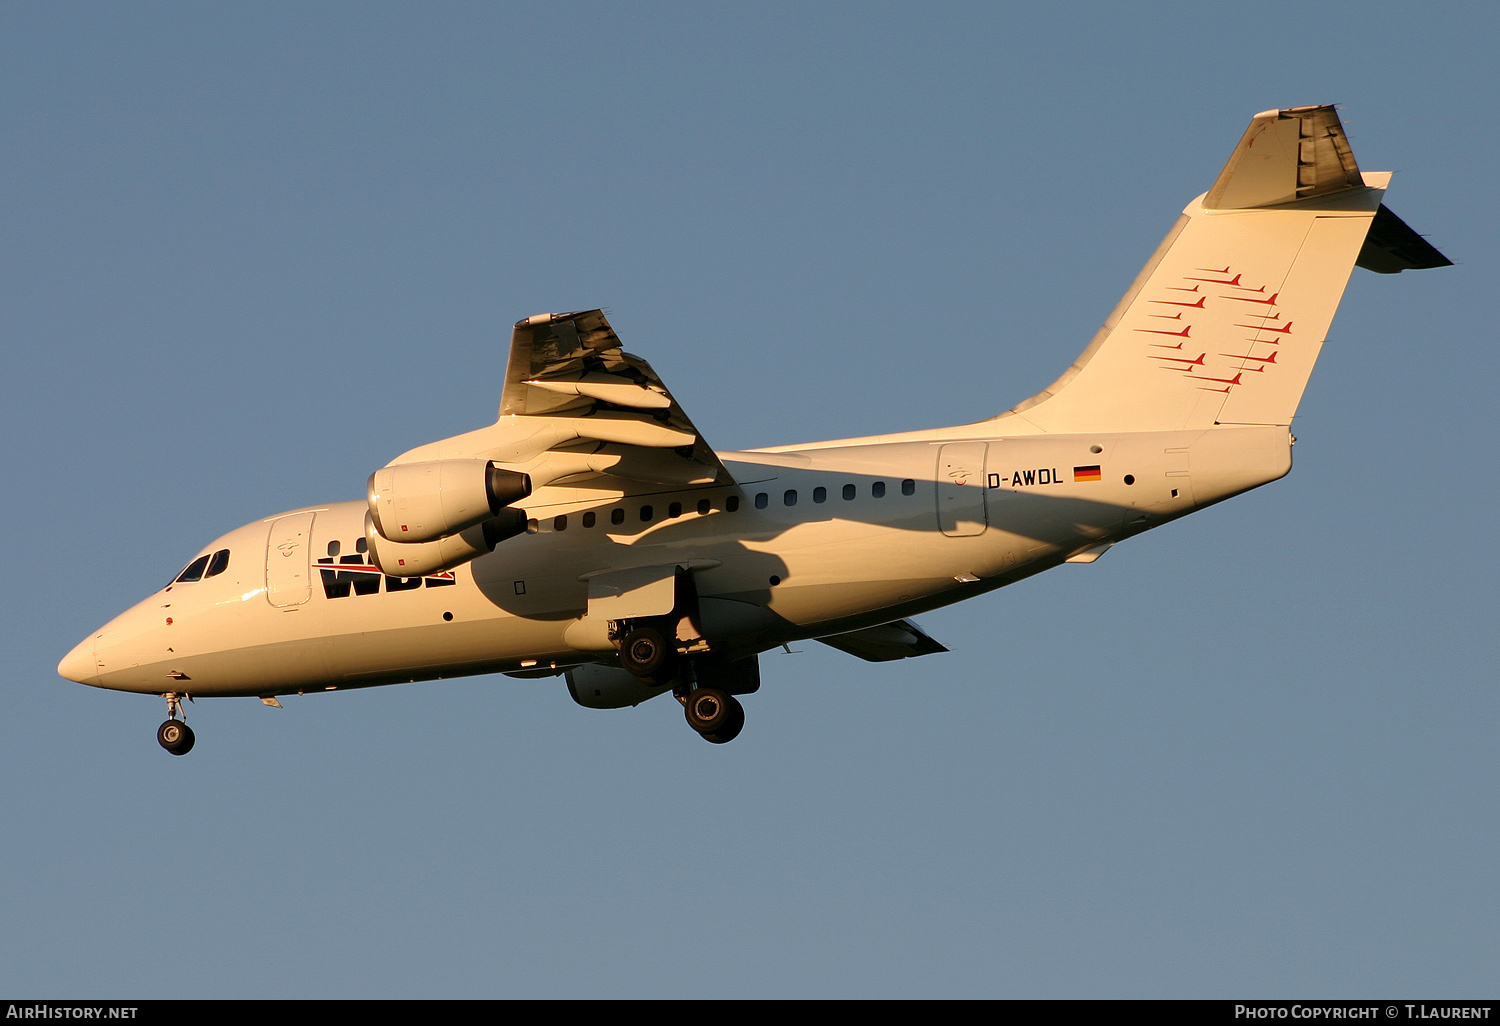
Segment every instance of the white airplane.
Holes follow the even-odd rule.
[[[571,697],[586,708],[624,708],[670,691],[684,707],[689,725],[711,743],[732,741],[745,723],[739,696],[759,689],[758,652],[812,638],[867,661],[892,660],[946,651],[909,617],[1013,583],[1065,562],[1092,562],[1113,544],[1285,475],[1292,465],[1290,424],[1354,264],[1385,274],[1451,263],[1381,204],[1391,174],[1360,171],[1331,105],[1258,113],[1211,188],[1188,206],[1084,352],[1051,386],[995,418],[957,427],[735,452],[714,452],[646,361],[626,353],[600,310],[534,316],[516,323],[497,421],[487,427],[409,450],[369,477],[367,499],[307,507],[252,522],[212,542],[165,587],[89,635],[59,663],[61,676],[96,687],[161,695],[169,706],[157,740],[175,755],[193,747],[182,698],[245,695],[279,707],[278,696],[497,672],[524,678],[564,675]]]

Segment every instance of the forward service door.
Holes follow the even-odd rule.
[[[315,513],[307,512],[280,517],[270,524],[266,554],[266,595],[272,605],[282,608],[294,607],[307,602],[311,595],[309,546]]]

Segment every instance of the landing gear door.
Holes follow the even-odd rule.
[[[672,612],[677,603],[676,564],[618,570],[595,574],[588,578],[588,619],[597,621],[622,620],[666,615]]]
[[[987,525],[985,464],[987,447],[986,442],[957,442],[940,446],[936,475],[938,525],[945,535],[960,537],[982,534]]]
[[[307,602],[311,595],[309,545],[315,513],[308,512],[277,518],[270,526],[266,554],[266,595],[272,605],[281,608],[295,607]]]

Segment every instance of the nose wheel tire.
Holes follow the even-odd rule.
[[[185,722],[175,719],[167,719],[157,730],[157,740],[165,750],[174,755],[186,755],[192,748],[195,741],[194,733]]]
[[[745,723],[744,707],[731,695],[714,688],[701,688],[689,693],[685,703],[685,714],[688,724],[709,742],[719,744],[726,743],[738,736]]]
[[[668,683],[676,673],[677,653],[675,644],[660,631],[650,627],[641,627],[627,633],[620,643],[620,661],[624,669],[644,682],[656,684]]]

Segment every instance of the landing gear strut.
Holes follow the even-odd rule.
[[[192,748],[195,741],[194,733],[184,720],[178,718],[182,713],[181,701],[178,693],[168,692],[163,696],[168,704],[169,717],[157,730],[157,740],[164,749],[174,755],[186,755]]]
[[[745,714],[742,706],[734,696],[714,688],[700,688],[689,692],[683,700],[686,718],[689,725],[709,742],[719,744],[726,743],[738,736],[745,723]]]

